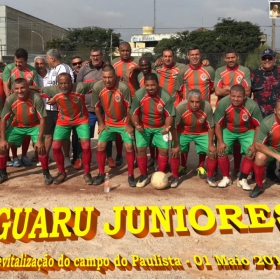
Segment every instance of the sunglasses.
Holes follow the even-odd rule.
[[[266,57],[262,57],[262,59],[263,61],[268,60],[270,61],[273,60],[273,57],[269,56],[264,56]]]
[[[72,63],[72,66],[80,65],[84,62],[81,61],[80,62]]]

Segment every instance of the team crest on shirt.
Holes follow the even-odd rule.
[[[207,77],[204,73],[200,75],[200,79],[204,81],[208,78]]]
[[[248,113],[247,115],[246,113],[242,115],[242,120],[244,121],[248,121],[249,118]]]
[[[31,107],[29,111],[30,111],[31,114],[35,114],[35,110],[36,111],[34,107]]]
[[[160,111],[160,113],[163,109],[163,108],[162,104],[158,104],[157,107],[158,111]]]
[[[176,73],[172,73],[172,77],[175,78],[176,78],[179,72],[174,72]]]
[[[79,98],[78,97],[74,97],[73,100],[73,102],[77,104],[79,102]]]
[[[115,96],[115,100],[116,102],[120,102],[121,100],[121,96],[117,93]]]
[[[200,123],[204,123],[206,119],[206,118],[202,116],[199,120]]]
[[[238,75],[236,78],[236,82],[240,84],[243,78],[241,75]]]

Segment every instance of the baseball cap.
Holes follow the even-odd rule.
[[[276,57],[275,56],[275,52],[271,49],[265,49],[262,53],[261,57],[268,56]]]

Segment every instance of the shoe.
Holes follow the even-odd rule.
[[[69,157],[65,157],[64,162],[65,169],[66,168],[68,168],[72,166],[71,161]]]
[[[40,161],[38,162],[37,162],[36,166],[39,167],[41,167],[42,166]]]
[[[136,187],[141,188],[145,187],[149,180],[148,176],[146,173],[145,175],[141,175],[139,180],[136,185]]]
[[[157,172],[158,170],[158,164],[157,160],[154,160],[154,171]]]
[[[15,157],[13,160],[13,167],[20,167],[21,165],[20,161],[18,157]]]
[[[237,186],[239,187],[243,187],[241,188],[246,191],[250,191],[251,189],[250,185],[248,184],[247,179],[242,178],[244,179],[240,180],[237,181]]]
[[[9,167],[13,166],[13,161],[9,160],[8,160],[6,164],[7,167]]]
[[[249,197],[254,198],[258,197],[260,195],[264,192],[264,188],[259,187],[261,186],[256,185],[253,190],[252,189],[249,193]]]
[[[128,180],[129,186],[133,188],[136,187],[136,182],[134,176],[135,175],[130,175],[129,177],[128,175]]]
[[[88,174],[84,174],[83,177],[84,180],[87,185],[92,185],[93,184],[93,180],[91,174],[92,173],[86,173]]]
[[[277,184],[280,184],[280,180],[278,176],[277,176],[273,170],[273,172],[269,171],[271,172],[267,172],[266,177],[270,179],[272,181]]]
[[[171,188],[177,188],[178,186],[179,178],[172,177],[170,185]]]
[[[149,159],[147,163],[147,167],[155,166],[154,165],[154,159],[150,158]]]
[[[117,155],[115,161],[116,166],[120,166],[123,162],[123,156],[121,155]]]
[[[207,175],[205,169],[203,167],[199,167],[195,170],[199,173],[196,174],[198,175],[200,179],[206,179],[207,177]]]
[[[217,186],[217,184],[215,180],[215,177],[208,177],[207,176],[206,181],[209,185],[211,187],[216,188]]]
[[[110,158],[107,158],[108,166],[111,168],[115,168],[116,166],[116,164],[113,158],[112,157],[108,157]]]
[[[187,168],[183,166],[180,166],[178,171],[179,175],[179,177],[180,177],[187,174]]]
[[[80,170],[82,167],[82,160],[80,159],[76,159],[76,160],[73,167],[75,170]]]
[[[232,184],[232,182],[230,178],[224,176],[223,178],[218,185],[219,188],[225,188],[230,185]]]
[[[105,179],[105,175],[103,174],[98,174],[98,176],[93,179],[93,185],[99,185],[103,183]]]
[[[8,180],[8,175],[7,174],[3,175],[5,174],[0,174],[0,184]]]
[[[44,177],[44,183],[47,185],[51,185],[53,183],[53,179],[52,176],[48,173],[49,174],[45,174]]]
[[[67,179],[67,174],[65,173],[58,173],[56,177],[54,178],[53,183],[56,184],[60,184],[65,181],[66,177]]]
[[[27,156],[22,156],[21,159],[21,163],[25,166],[32,166],[32,162],[30,160]]]

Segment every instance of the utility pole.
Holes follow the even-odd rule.
[[[110,47],[110,62],[112,65],[112,59],[113,45],[113,35],[112,37],[113,33],[113,29],[111,32]]]
[[[156,0],[154,0],[154,33],[157,33],[155,32],[156,26]]]
[[[274,52],[275,50],[275,19],[272,19],[272,27],[271,42],[271,47]]]

